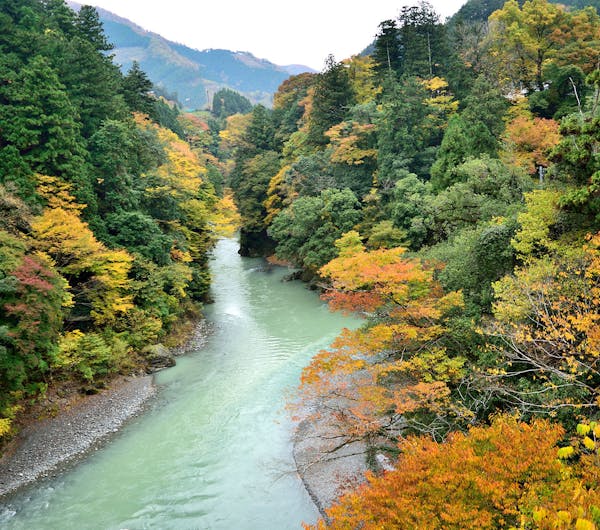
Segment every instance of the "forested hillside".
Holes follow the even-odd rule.
[[[345,332],[303,372],[299,413],[331,414],[339,446],[363,439],[371,449],[397,457],[397,471],[370,477],[367,485],[329,511],[331,522],[320,521],[318,528],[596,528],[600,523],[598,448],[600,388],[599,349],[600,212],[598,199],[600,70],[600,18],[594,8],[572,9],[542,0],[508,1],[483,24],[464,22],[446,27],[428,3],[402,8],[398,19],[381,22],[372,55],[338,62],[331,57],[323,73],[298,75],[281,84],[272,111],[258,105],[247,117],[231,116],[222,137],[236,160],[230,179],[243,220],[242,252],[252,255],[273,253],[316,279],[333,310],[361,312],[366,320],[362,329]]]
[[[181,340],[186,321],[198,317],[210,283],[206,257],[213,244],[215,229],[226,221],[228,199],[220,197],[212,183],[220,183],[220,164],[210,151],[214,137],[207,124],[194,115],[181,115],[170,103],[152,96],[152,84],[136,63],[125,76],[112,61],[111,49],[94,8],[84,7],[76,14],[61,0],[5,0],[0,10],[0,437],[11,433],[11,423],[25,402],[44,394],[51,384],[70,381],[87,391],[94,391],[111,374],[138,370],[152,362],[153,344]]]

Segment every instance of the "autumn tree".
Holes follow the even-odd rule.
[[[380,476],[369,474],[365,485],[343,497],[327,511],[327,519],[305,528],[322,529],[340,529],[446,528],[451,529],[474,528],[488,529],[520,526],[526,528],[569,528],[594,529],[598,523],[598,494],[594,487],[595,477],[593,470],[588,476],[584,469],[561,462],[557,457],[564,429],[545,420],[538,420],[530,424],[520,423],[510,416],[495,417],[490,427],[473,427],[466,433],[455,433],[444,443],[440,444],[428,438],[409,438],[400,444],[401,453],[395,469]]]
[[[19,393],[27,390],[34,394],[38,387],[37,383],[47,378],[56,352],[56,346],[63,323],[63,310],[70,304],[70,296],[67,291],[67,283],[52,266],[51,262],[43,257],[28,255],[26,246],[18,238],[0,230],[1,249],[0,256],[0,315],[2,322],[0,329],[0,380],[2,384],[0,395],[0,410],[10,403],[11,393]]]
[[[547,156],[551,149],[560,142],[559,124],[551,119],[532,117],[526,113],[517,116],[507,124],[504,136],[504,143],[502,157],[507,163],[522,168],[534,176],[539,170],[540,166],[547,168],[550,163]]]
[[[494,285],[497,301],[493,307],[499,326],[494,333],[503,339],[499,348],[502,354],[496,367],[490,371],[491,385],[497,380],[496,388],[506,402],[527,411],[551,411],[564,417],[566,407],[576,410],[586,408],[595,412],[597,405],[597,381],[599,376],[597,364],[598,292],[598,250],[600,239],[591,235],[581,250],[566,258],[551,254],[530,260],[527,265],[516,270],[514,276],[506,277]]]
[[[336,242],[339,256],[320,269],[320,274],[332,283],[325,296],[333,309],[364,312],[371,316],[368,324],[357,331],[345,330],[329,349],[320,352],[303,372],[301,388],[302,403],[312,405],[317,416],[329,411],[340,447],[360,438],[373,442],[392,439],[412,428],[438,434],[445,429],[450,416],[466,413],[450,399],[451,389],[462,377],[465,359],[448,351],[444,339],[446,315],[462,305],[460,293],[444,294],[433,276],[433,271],[416,258],[408,258],[403,247],[365,251],[357,232],[349,232]]]
[[[516,0],[507,1],[503,8],[493,13],[490,18],[491,27],[490,36],[492,50],[490,57],[497,62],[495,69],[504,76],[500,83],[509,82],[513,89],[525,88],[529,90],[535,89],[541,91],[545,89],[544,67],[550,60],[561,66],[572,64],[579,66],[589,72],[597,62],[599,49],[597,36],[600,20],[597,13],[590,9],[580,12],[567,12],[562,6],[551,3],[547,0],[527,0],[521,7]]]

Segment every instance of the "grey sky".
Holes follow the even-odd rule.
[[[359,52],[372,41],[380,21],[397,17],[402,6],[417,4],[408,0],[306,0],[291,2],[280,0],[169,0],[160,2],[144,0],[87,0],[90,4],[102,7],[168,39],[199,49],[214,48],[223,48],[235,51],[248,51],[258,57],[267,59],[277,64],[305,64],[318,70],[322,69],[326,57],[330,52],[339,60]],[[452,15],[467,0],[434,0],[430,2],[443,18]]]

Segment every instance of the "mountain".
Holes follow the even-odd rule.
[[[170,41],[155,33],[149,32],[132,22],[103,9],[97,8],[101,20],[108,39],[116,47],[112,51],[116,62],[127,72],[135,59],[154,84],[171,94],[175,93],[184,107],[190,109],[206,107],[215,92],[224,87],[238,91],[255,103],[270,105],[273,95],[281,83],[291,75],[314,70],[302,65],[278,66],[264,59],[260,59],[247,52],[237,52],[221,49],[197,50],[184,45]],[[73,9],[78,10],[81,5],[74,2],[68,2]]]

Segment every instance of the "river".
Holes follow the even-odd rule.
[[[294,469],[291,442],[292,425],[284,406],[288,395],[297,383],[302,368],[318,350],[327,346],[344,326],[356,326],[357,320],[329,312],[317,295],[298,282],[282,282],[288,271],[280,267],[265,268],[263,260],[240,258],[235,240],[219,241],[211,262],[214,304],[207,306],[206,317],[215,327],[206,346],[179,359],[177,366],[157,374],[158,396],[146,413],[132,421],[106,445],[52,480],[42,481],[11,499],[8,509],[16,514],[3,522],[1,528],[26,530],[147,529],[283,530],[299,528],[302,521],[314,522],[318,514]]]

